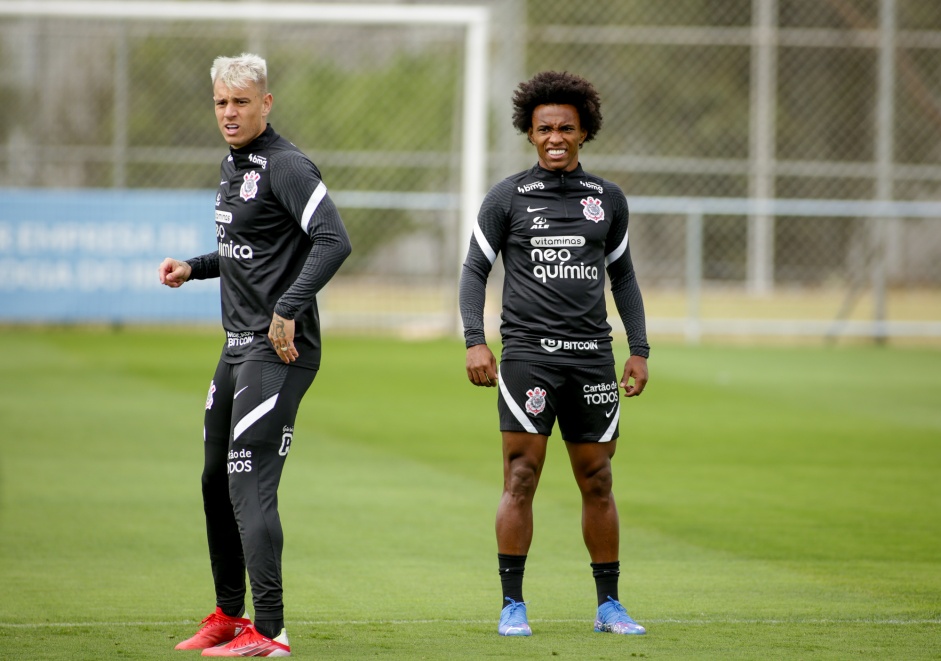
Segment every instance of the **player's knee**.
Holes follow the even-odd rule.
[[[224,467],[220,470],[218,470],[207,467],[205,468],[201,478],[201,485],[203,497],[205,502],[220,501],[227,501],[229,498],[229,489],[227,476]]]
[[[531,497],[535,492],[538,480],[536,467],[528,463],[516,462],[510,468],[507,473],[506,486],[506,490],[515,497]]]
[[[225,450],[209,452],[208,447],[201,478],[202,489],[204,494],[220,491],[225,494],[228,489],[228,479]]]
[[[613,487],[613,473],[609,464],[596,470],[591,471],[580,477],[578,481],[581,490],[586,496],[598,499],[610,498]]]

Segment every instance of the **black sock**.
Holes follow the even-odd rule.
[[[284,619],[256,619],[254,622],[254,627],[258,632],[267,637],[272,639],[279,635],[284,626]]]
[[[505,601],[508,598],[518,602],[523,602],[522,587],[525,564],[527,555],[511,555],[498,553],[499,571],[502,586],[503,598],[501,609],[509,604]]]
[[[591,563],[593,574],[596,584],[597,598],[599,606],[606,602],[609,597],[618,600],[619,561],[605,563]]]
[[[226,616],[230,617],[239,618],[243,617],[245,610],[244,604],[237,606],[218,606]]]

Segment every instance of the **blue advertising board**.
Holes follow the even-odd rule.
[[[213,191],[147,190],[78,190],[0,189],[0,322],[13,323],[51,322],[74,323],[170,323],[184,321],[218,322],[220,315],[218,280],[194,281],[174,290],[160,284],[156,269],[165,256],[183,260],[216,250]]]

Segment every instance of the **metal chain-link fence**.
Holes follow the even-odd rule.
[[[865,319],[914,322],[915,334],[941,335],[941,220],[929,212],[885,217],[824,212],[789,215],[787,208],[703,213],[700,241],[691,243],[688,213],[656,211],[659,198],[702,198],[933,202],[941,197],[941,4],[922,0],[543,0],[495,0],[481,4],[490,8],[488,185],[535,162],[531,146],[510,126],[510,98],[517,83],[544,69],[570,70],[592,80],[603,97],[604,128],[581,154],[586,169],[619,183],[632,202],[631,245],[653,328],[672,333],[690,313],[691,286],[697,293],[696,314],[705,319],[812,321],[818,323]],[[231,3],[229,14],[215,22],[131,20],[109,21],[0,14],[0,88],[6,100],[0,136],[6,155],[0,170],[4,189],[214,189],[219,161],[225,152],[210,105],[209,66],[216,55],[253,51],[266,56],[275,103],[270,122],[317,162],[350,230],[355,251],[324,295],[324,320],[334,328],[436,333],[456,331],[456,283],[466,244],[459,217],[465,28],[436,25],[372,26],[238,20],[240,3]]]

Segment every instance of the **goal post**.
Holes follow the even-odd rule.
[[[454,104],[454,112],[460,112],[461,127],[454,126],[455,146],[459,143],[454,184],[459,190],[458,200],[452,200],[449,212],[454,213],[454,201],[458,206],[454,225],[461,243],[471,235],[478,207],[485,191],[488,137],[488,56],[490,37],[490,7],[474,5],[396,4],[344,4],[257,2],[224,3],[220,2],[134,1],[97,0],[49,1],[0,0],[0,18],[64,19],[102,24],[125,21],[249,24],[320,25],[336,25],[384,28],[393,27],[455,28],[463,39],[463,54],[457,41],[460,61],[455,66],[464,79],[455,82],[455,89],[461,96]],[[456,311],[456,300],[454,310],[446,313],[450,319]]]

